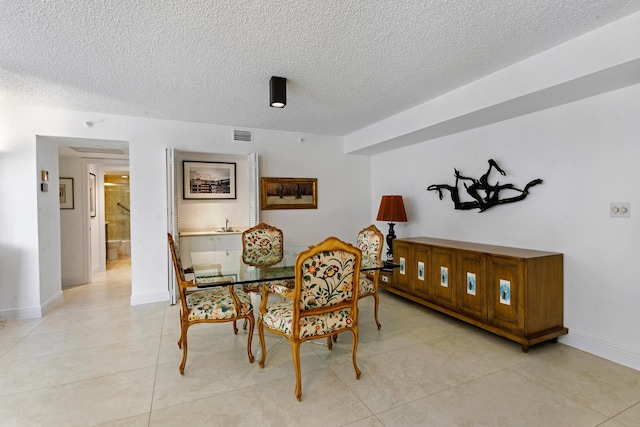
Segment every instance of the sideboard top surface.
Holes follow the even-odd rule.
[[[450,240],[427,237],[412,237],[410,238],[399,238],[394,240],[399,241],[403,241],[422,244],[450,249],[458,249],[492,255],[525,258],[533,258],[557,255],[561,255],[560,253],[509,247],[476,243]]]

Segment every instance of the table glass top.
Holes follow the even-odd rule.
[[[200,287],[207,287],[234,284],[248,284],[276,280],[295,279],[295,264],[298,254],[309,248],[306,246],[285,248],[281,261],[269,266],[254,266],[243,263],[242,250],[211,251],[195,252],[191,253],[192,266],[196,285]],[[362,271],[379,269],[385,267],[384,261],[377,265],[361,266]]]

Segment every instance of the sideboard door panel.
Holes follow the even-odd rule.
[[[455,309],[456,303],[456,294],[455,251],[443,248],[435,247],[432,250],[432,258],[431,269],[435,300],[438,304],[450,307]]]
[[[411,281],[414,284],[413,291],[416,295],[428,300],[433,300],[433,281],[429,279],[432,277],[431,268],[431,251],[429,247],[423,246],[414,246],[412,249],[412,264],[413,268]]]
[[[458,309],[475,317],[485,320],[487,319],[487,307],[486,303],[487,299],[486,272],[486,256],[469,252],[460,252],[458,255],[457,267],[458,277]]]
[[[407,243],[396,241],[393,242],[394,262],[400,264],[400,268],[394,269],[393,286],[394,287],[406,292],[411,292],[411,286],[409,280],[409,273],[408,268],[410,261],[409,257],[410,247]]]
[[[489,286],[489,318],[493,324],[507,327],[510,329],[523,332],[524,328],[524,320],[520,313],[523,303],[522,275],[523,267],[517,260],[498,257],[492,257],[489,263],[489,275],[490,279]]]

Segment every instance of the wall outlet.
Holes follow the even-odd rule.
[[[630,202],[610,202],[610,217],[615,218],[630,218]]]

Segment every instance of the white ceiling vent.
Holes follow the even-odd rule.
[[[234,129],[233,134],[233,140],[235,141],[248,142],[253,142],[252,133],[252,131],[248,130],[240,130]]]
[[[68,147],[78,152],[84,153],[105,154],[127,154],[123,149],[119,148],[94,147],[72,146]]]

